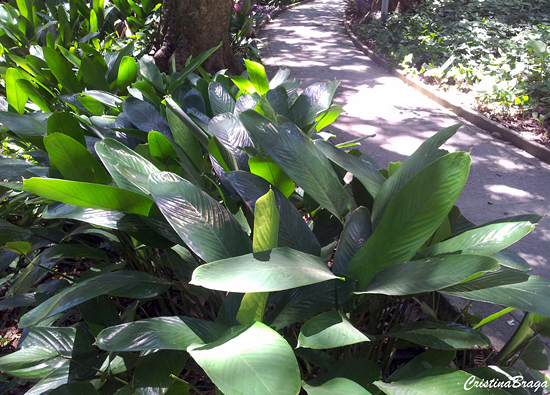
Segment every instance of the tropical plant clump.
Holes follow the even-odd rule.
[[[548,59],[550,38],[550,27],[547,16],[550,12],[550,4],[546,1],[521,2],[517,0],[495,1],[491,0],[481,1],[463,0],[459,1],[427,0],[415,4],[411,12],[390,15],[385,24],[378,19],[368,17],[365,24],[355,27],[355,32],[377,53],[383,56],[395,66],[399,66],[413,75],[419,75],[424,81],[444,86],[454,85],[464,91],[472,91],[477,97],[480,110],[491,113],[500,119],[516,119],[516,124],[535,125],[535,131],[547,140],[550,84]]]
[[[334,145],[325,130],[343,111],[330,103],[339,82],[315,83],[298,95],[299,83],[283,68],[269,81],[262,65],[246,60],[247,72],[231,78],[220,72],[210,77],[199,66],[215,48],[190,61],[183,71],[161,74],[148,56],[136,61],[122,51],[92,82],[57,48],[38,54],[41,75],[56,68],[55,106],[43,112],[28,105],[36,98],[15,95],[20,78],[6,81],[8,107],[0,116],[10,155],[1,158],[3,199],[0,263],[4,296],[0,308],[18,314],[18,347],[0,358],[3,392],[13,391],[19,384],[36,383],[26,394],[163,394],[210,393],[239,394],[320,392],[396,394],[409,386],[434,388],[436,394],[460,391],[467,380],[498,379],[520,375],[528,382],[546,383],[536,369],[547,369],[548,361],[538,334],[548,335],[550,281],[528,274],[529,264],[506,248],[533,230],[540,217],[535,215],[512,217],[477,226],[466,220],[454,205],[468,177],[471,159],[467,152],[449,153],[439,148],[459,127],[450,127],[432,136],[406,161],[381,169],[370,157],[354,148],[358,141]],[[480,322],[455,321],[438,303],[441,293],[505,305],[507,309]],[[516,335],[499,354],[492,352],[490,341],[478,328],[516,308],[528,311]],[[519,371],[512,366],[520,358],[532,369]],[[82,65],[86,52],[75,55]]]

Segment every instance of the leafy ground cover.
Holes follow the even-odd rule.
[[[96,32],[92,16],[115,11],[105,2],[84,3],[69,17],[80,30],[67,34],[41,27],[68,15],[51,1],[36,14],[29,2],[19,1],[4,9],[18,23],[2,31],[13,45],[5,48],[1,72],[6,76],[0,114],[3,148],[0,160],[0,310],[4,316],[0,332],[0,392],[55,395],[198,394],[295,394],[300,393],[399,394],[411,388],[429,388],[429,394],[460,393],[466,380],[505,380],[508,374],[548,386],[540,371],[548,368],[548,357],[538,335],[550,336],[550,280],[530,275],[528,262],[506,248],[534,230],[541,217],[530,214],[497,220],[477,226],[463,217],[455,203],[468,177],[471,159],[467,152],[448,152],[439,148],[458,131],[456,125],[431,136],[407,161],[380,166],[356,147],[359,141],[333,145],[324,129],[344,111],[331,103],[338,81],[314,83],[299,94],[300,80],[289,78],[290,71],[282,68],[269,81],[261,64],[246,60],[246,73],[230,77],[222,70],[210,76],[200,66],[218,47],[189,60],[184,70],[161,73],[141,45],[122,34],[127,25],[117,20]],[[498,355],[480,328],[517,308],[527,312],[517,331]],[[459,314],[440,301],[442,293],[506,306],[497,314],[484,318],[468,307]],[[129,3],[133,19],[144,4]],[[529,369],[513,366],[521,359]]]
[[[435,84],[445,89],[457,89],[476,98],[475,108],[514,129],[537,134],[539,141],[548,145],[550,98],[550,81],[548,60],[550,39],[550,3],[543,0],[526,1],[518,0],[481,0],[427,0],[415,4],[411,11],[403,14],[391,14],[385,25],[377,18],[367,18],[362,26],[354,26],[355,32],[369,48],[385,58],[392,64],[400,67],[427,83]],[[354,13],[360,7],[352,0],[348,9],[350,18],[356,22],[365,15]]]

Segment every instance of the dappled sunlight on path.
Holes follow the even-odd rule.
[[[404,161],[424,141],[440,129],[460,122],[465,124],[444,148],[450,151],[472,151],[472,164],[470,177],[458,204],[466,217],[479,224],[502,217],[527,213],[550,214],[550,167],[530,155],[491,136],[484,131],[465,122],[383,70],[362,53],[356,49],[343,31],[342,18],[344,1],[330,0],[317,0],[286,12],[267,26],[262,33],[264,61],[268,73],[272,74],[278,67],[290,67],[291,77],[303,79],[302,88],[312,83],[337,79],[341,82],[334,99],[335,104],[341,105],[346,112],[329,130],[337,133],[340,142],[364,135],[377,134],[362,143],[361,150],[369,154],[384,168],[389,161]],[[534,273],[550,279],[550,219],[543,219],[535,231],[514,246],[515,250],[532,264]]]

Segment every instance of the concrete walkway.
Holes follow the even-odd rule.
[[[381,167],[387,167],[387,162],[404,161],[427,138],[444,127],[457,123],[465,124],[444,148],[451,151],[471,151],[473,162],[468,182],[457,204],[466,218],[477,224],[504,217],[528,213],[535,213],[546,216],[550,213],[550,166],[461,119],[378,67],[372,60],[356,49],[344,32],[342,21],[344,0],[316,0],[288,11],[267,25],[261,33],[263,61],[269,74],[284,66],[290,69],[291,77],[303,79],[302,88],[312,83],[337,79],[341,84],[336,92],[334,103],[342,106],[346,112],[328,129],[338,134],[338,141],[344,141],[364,135],[377,134],[362,143],[360,149],[374,158]],[[531,263],[533,274],[550,279],[550,218],[544,218],[536,230],[511,248]],[[506,339],[515,328],[501,323],[493,328],[497,337]],[[491,307],[483,312],[491,312]]]

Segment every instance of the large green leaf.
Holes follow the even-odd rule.
[[[239,169],[247,169],[248,165],[248,156],[242,148],[249,147],[253,147],[254,145],[240,120],[231,113],[224,113],[213,118],[208,125],[208,131],[211,135],[216,136],[221,143],[233,154],[237,162]]]
[[[331,144],[322,140],[315,140],[314,142],[316,147],[320,149],[329,159],[351,173],[360,181],[370,194],[374,198],[382,185],[386,180],[378,170],[370,163],[347,153]]]
[[[116,83],[119,89],[124,89],[134,81],[137,75],[138,67],[136,61],[133,57],[129,56],[124,56],[121,60],[119,67]]]
[[[453,136],[461,125],[454,125],[442,130],[424,142],[398,169],[383,185],[380,189],[373,206],[372,213],[373,225],[377,227],[383,216],[386,208],[396,193],[416,174],[430,163],[447,154],[447,151],[438,149],[443,143]]]
[[[358,290],[362,290],[377,272],[384,268],[393,264],[410,260],[417,251],[439,226],[452,208],[467,180],[471,161],[469,154],[461,152],[457,152],[446,155],[426,166],[404,185],[391,200],[380,223],[371,236],[360,249],[348,265],[347,273],[358,280]]]
[[[44,347],[34,347],[23,349],[12,353],[0,358],[0,369],[4,372],[20,378],[32,380],[33,379],[42,379],[65,363],[57,350]]]
[[[126,45],[123,49],[118,52],[118,54],[113,62],[109,64],[109,69],[107,73],[107,81],[110,85],[117,79],[119,72],[119,68],[123,58],[126,57],[132,57],[134,49],[134,42],[130,40],[130,43]]]
[[[396,381],[404,379],[412,379],[417,377],[424,373],[427,370],[435,366],[447,367],[452,363],[456,356],[456,350],[442,350],[430,348],[406,363],[406,364],[398,368],[391,376],[389,381]]]
[[[392,328],[384,337],[403,339],[418,344],[433,348],[445,350],[470,349],[480,347],[489,347],[491,344],[489,339],[481,332],[459,324],[439,321],[435,322],[421,321],[409,323],[400,324]]]
[[[266,323],[278,330],[299,321],[310,318],[310,317],[344,303],[349,299],[350,295],[355,289],[355,284],[351,281],[332,280],[288,290],[277,303],[275,310],[268,315],[265,320]]]
[[[170,110],[185,126],[203,146],[207,147],[209,144],[209,136],[192,120],[174,100],[170,97],[166,97],[165,101],[167,106],[167,111]],[[190,136],[185,136],[185,142]]]
[[[117,225],[119,221],[124,215],[124,214],[118,211],[110,211],[87,208],[65,204],[54,204],[47,206],[43,213],[43,219],[53,219],[58,218],[73,219],[112,229],[117,229]]]
[[[249,254],[242,256],[220,260],[200,266],[194,271],[191,283],[211,289],[242,293],[251,292],[267,292],[278,291],[326,281],[337,278],[330,271],[321,258],[284,247],[259,253]]]
[[[233,113],[235,106],[235,100],[231,97],[230,93],[226,91],[223,85],[217,82],[211,82],[208,87],[208,93],[212,110],[214,116],[221,114],[228,113]]]
[[[43,136],[47,134],[47,130],[46,125],[39,120],[32,116],[0,111],[0,123],[26,142],[30,142],[42,149],[44,149],[43,142]]]
[[[205,344],[216,340],[222,335],[226,328],[211,321],[206,321],[191,317],[157,317],[115,326],[107,328],[100,332],[97,339],[97,344],[101,349],[109,351],[144,351],[158,349],[167,349],[184,350],[192,344]]]
[[[146,132],[153,130],[161,133],[168,137],[172,136],[168,122],[162,117],[158,109],[151,104],[133,97],[129,97],[124,101],[123,106],[124,113],[133,124],[139,129]]]
[[[131,191],[114,187],[96,184],[54,179],[32,178],[24,181],[23,186],[28,190],[40,196],[65,203],[83,207],[107,210],[115,210],[130,213],[138,214],[147,216],[154,202],[149,198]]]
[[[331,311],[323,313],[307,321],[301,328],[298,340],[298,347],[306,347],[316,349],[325,349],[339,347],[372,340],[367,336],[354,327],[342,312],[338,311]]]
[[[103,294],[107,294],[129,298],[148,298],[153,297],[165,291],[170,287],[170,283],[157,277],[152,276],[139,271],[118,271],[98,276],[86,281],[74,284],[58,293],[20,318],[20,327],[27,327],[37,324],[45,319],[79,304]]]
[[[485,388],[479,384],[481,380],[463,371],[450,368],[438,367],[433,367],[417,378],[386,383],[380,381],[373,383],[386,394],[391,395],[430,395],[453,394],[459,394],[466,393],[472,395],[487,395],[491,394],[498,395],[503,395],[507,393],[499,388]],[[479,386],[475,386],[476,381]]]
[[[12,68],[8,68],[5,72],[5,79],[6,97],[9,103],[18,113],[23,114],[25,110],[25,106],[28,99],[28,95],[23,92],[17,85],[17,80],[23,78],[19,70]]]
[[[488,257],[473,255],[447,255],[440,257],[435,257],[423,260],[418,260],[395,264],[385,268],[374,276],[364,291],[359,293],[371,293],[391,295],[409,295],[438,290],[461,282],[477,274],[489,271],[495,271],[499,269],[498,260]]]
[[[199,143],[187,126],[183,122],[168,105],[166,108],[166,114],[173,136],[175,142],[187,155],[197,169],[202,169],[204,162],[202,151]]]
[[[63,87],[70,93],[76,93],[81,92],[82,88],[70,63],[60,54],[53,49],[48,47],[42,47],[44,58],[51,72]]]
[[[130,174],[118,170],[120,165],[127,167],[145,175],[153,174],[160,171],[153,164],[134,151],[118,141],[113,139],[108,138],[102,140],[95,145],[96,152],[111,175],[119,187],[143,194],[148,192],[138,187],[132,182],[132,178]]]
[[[283,337],[273,330],[260,322],[243,327],[237,327],[217,341],[201,347],[192,347],[187,350],[193,358],[206,373],[218,388],[226,395],[255,394],[297,394],[300,390],[300,372],[293,350]]]
[[[278,211],[280,215],[278,242],[278,247],[289,247],[313,255],[319,255],[321,248],[315,236],[304,220],[299,212],[285,196],[277,189],[273,189]],[[270,184],[262,178],[250,173],[242,171],[236,171],[225,174],[232,186],[249,206],[254,208],[256,203],[259,198],[267,193],[271,188]]]
[[[288,198],[295,190],[295,186],[293,181],[271,157],[263,158],[258,155],[248,160],[248,164],[250,168],[250,172],[261,177],[277,188]]]
[[[472,254],[488,256],[494,254],[516,242],[535,229],[535,225],[527,221],[523,222],[497,223],[474,229],[464,232],[445,241],[433,245],[420,252],[419,257],[429,257],[441,254],[460,252],[463,254]]]
[[[250,134],[269,154],[288,175],[314,199],[341,220],[352,209],[352,203],[348,194],[344,189],[326,157],[316,148],[312,141],[291,123],[286,123],[281,127],[254,111],[248,110],[239,115],[241,120]]]
[[[319,386],[311,386],[304,382],[302,384],[303,389],[307,392],[308,395],[367,395],[372,394],[361,386],[355,382],[351,380],[345,378],[337,377]]]
[[[331,104],[333,96],[339,84],[339,82],[335,80],[334,81],[319,83],[315,83],[306,88],[300,95],[294,104],[290,107],[290,118],[298,127],[303,128],[315,122],[318,114],[323,111],[328,109]]]
[[[256,203],[254,221],[254,228],[253,251],[256,253],[273,249],[277,247],[280,216],[277,209],[274,192],[271,189],[268,193],[258,199]],[[236,317],[240,324],[245,325],[254,321],[262,321],[264,315],[268,294],[267,292],[258,292],[254,293],[248,293],[244,295],[238,312]]]
[[[163,172],[149,175],[149,182],[150,191],[161,211],[173,228],[192,251],[207,262],[238,256],[252,252],[252,244],[246,233],[232,215],[220,204],[188,181],[172,173]]]
[[[48,117],[47,124],[47,134],[49,135],[55,133],[61,133],[73,138],[75,140],[79,142],[82,146],[86,147],[86,141],[84,131],[81,127],[79,122],[76,117],[72,114],[67,112],[56,112]]]
[[[245,63],[249,78],[256,91],[262,96],[266,94],[269,89],[269,83],[267,79],[265,69],[263,65],[259,63],[251,61],[246,58]]]
[[[370,236],[372,233],[372,226],[370,218],[370,213],[368,209],[364,207],[359,207],[351,213],[344,226],[333,261],[332,270],[335,274],[344,274],[350,261],[356,253]]]
[[[44,144],[49,155],[51,161],[63,176],[66,179],[76,181],[104,184],[111,182],[111,178],[104,168],[83,145],[73,138],[61,133],[54,133],[44,137]]]
[[[275,195],[272,189],[271,190],[258,199],[255,206],[254,229],[253,252],[258,253],[264,251],[270,250],[277,247],[278,241],[278,235],[280,216],[276,204]]]
[[[512,307],[536,313],[545,316],[550,317],[550,304],[546,302],[550,299],[550,281],[546,279],[511,270],[503,274],[510,273],[513,275],[505,278],[509,283],[507,284],[495,286],[487,281],[490,277],[486,278],[482,277],[441,290],[442,293],[458,296],[465,298],[501,305]]]

